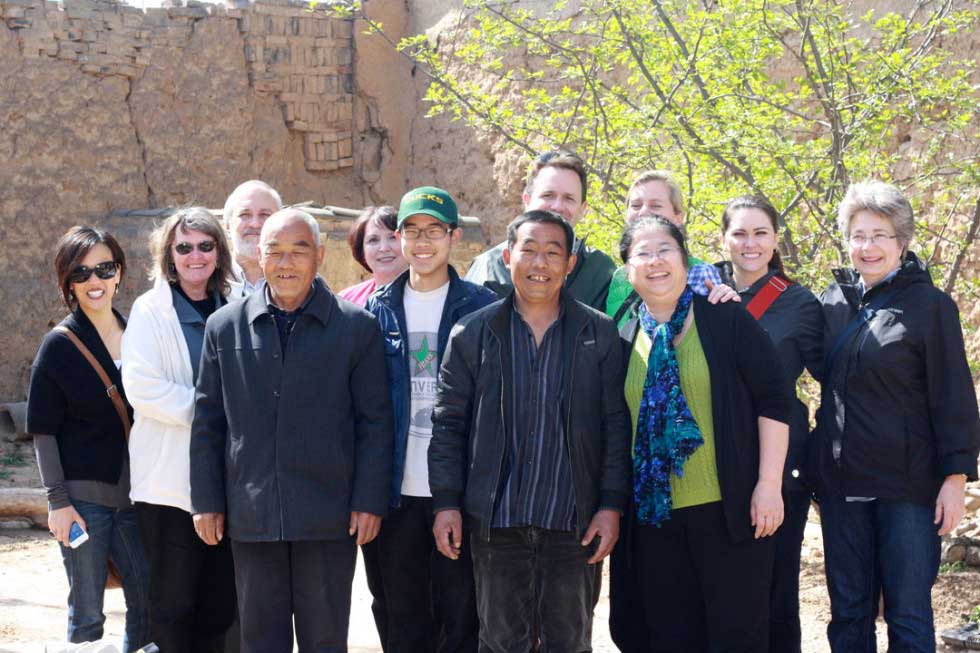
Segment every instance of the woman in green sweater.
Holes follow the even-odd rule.
[[[751,315],[735,303],[713,305],[688,287],[687,253],[682,232],[668,220],[644,217],[628,225],[619,245],[630,283],[642,299],[637,316],[622,329],[629,364],[624,390],[634,424],[634,486],[630,541],[618,554],[628,556],[635,584],[633,597],[612,596],[613,610],[641,602],[645,629],[643,651],[765,651],[768,647],[769,590],[773,550],[771,537],[783,521],[781,486],[791,401],[772,342]],[[624,592],[622,583],[612,591]]]

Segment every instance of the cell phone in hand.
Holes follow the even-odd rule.
[[[69,536],[69,545],[74,550],[89,540],[89,535],[81,528],[77,522],[73,522],[70,529]]]

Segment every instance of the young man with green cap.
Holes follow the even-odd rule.
[[[433,508],[428,479],[427,452],[432,433],[431,411],[435,401],[437,375],[451,327],[464,316],[497,300],[494,292],[461,279],[448,261],[453,247],[461,238],[456,203],[446,191],[433,187],[417,187],[401,199],[396,228],[409,269],[369,298],[366,308],[378,317],[385,341],[388,379],[394,408],[394,459],[389,514],[382,524],[375,551],[380,583],[384,587],[385,629],[383,646],[386,653],[426,651],[477,652],[478,627],[471,559],[467,556],[454,561],[436,553],[432,534]]]

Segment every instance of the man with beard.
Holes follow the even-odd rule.
[[[259,237],[263,226],[268,217],[282,208],[282,201],[278,192],[265,182],[258,180],[250,180],[241,184],[228,196],[223,209],[224,225],[231,237],[233,258],[233,277],[231,284],[230,300],[241,298],[250,294],[261,286],[264,280],[262,270],[259,263]]]

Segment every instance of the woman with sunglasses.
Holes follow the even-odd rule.
[[[148,643],[148,571],[129,494],[129,465],[125,436],[131,414],[125,414],[125,424],[101,377],[107,376],[125,407],[126,399],[119,372],[120,342],[127,322],[112,306],[125,269],[125,255],[115,238],[102,230],[75,226],[58,241],[55,266],[60,294],[71,313],[43,339],[31,369],[26,428],[33,434],[38,463],[49,506],[48,526],[59,543],[69,584],[67,640],[76,643],[101,640],[104,622],[103,601],[110,559],[120,575],[126,603],[126,621],[122,651],[129,653]],[[95,359],[96,369],[73,339],[77,340]],[[84,531],[88,539],[80,544],[72,533],[73,524],[77,535]]]
[[[225,635],[236,616],[236,599],[231,551],[227,539],[211,547],[197,537],[193,524],[190,485],[190,436],[194,410],[195,384],[207,318],[226,302],[232,261],[223,227],[205,208],[193,207],[177,211],[153,232],[150,238],[152,289],[139,297],[131,308],[130,325],[122,341],[122,372],[136,416],[129,444],[132,467],[132,496],[149,561],[151,585],[151,637],[163,652],[223,652]]]

